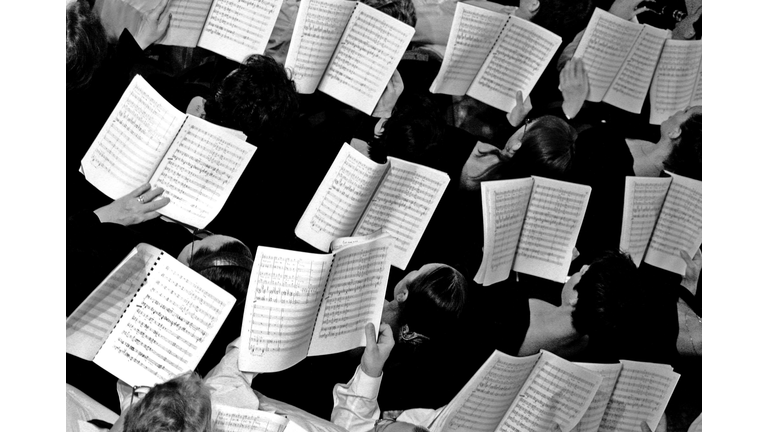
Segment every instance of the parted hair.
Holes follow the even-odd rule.
[[[85,87],[90,81],[96,71],[108,53],[108,41],[106,32],[98,17],[93,13],[87,1],[79,0],[68,4],[66,8],[66,29],[67,33],[66,48],[66,86],[67,90]]]
[[[415,277],[407,286],[408,292],[407,300],[400,304],[400,315],[399,320],[401,324],[407,324],[410,331],[423,335],[431,339],[439,339],[450,335],[451,329],[461,314],[465,306],[468,286],[466,279],[459,271],[447,265],[442,265]]]
[[[204,247],[194,250],[189,262],[189,267],[232,295],[238,300],[244,300],[246,295],[253,263],[253,256],[249,248],[242,243],[233,241],[224,244],[216,250]]]
[[[206,432],[211,430],[211,405],[210,392],[197,373],[190,372],[153,387],[144,398],[130,407],[127,412],[124,421],[124,432]]]
[[[500,178],[504,179],[528,177],[532,175],[564,180],[570,172],[573,164],[577,131],[565,121],[552,115],[545,115],[532,122],[525,131],[520,147],[509,161],[500,167]]]

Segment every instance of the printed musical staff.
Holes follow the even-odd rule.
[[[265,50],[280,10],[281,0],[215,0],[211,8],[197,46],[208,49],[236,61],[241,62],[250,54],[263,54]]]
[[[596,432],[600,424],[603,415],[618,378],[620,371],[622,367],[620,363],[614,364],[599,364],[575,363],[578,365],[594,372],[599,373],[602,377],[602,381],[594,397],[587,410],[579,422],[573,430],[575,432]]]
[[[631,256],[636,265],[639,266],[645,254],[650,239],[672,179],[668,178],[658,178],[626,177],[625,200],[620,248]]]
[[[702,55],[702,49],[701,40],[695,41],[670,40],[666,41],[658,63],[650,89],[651,112],[650,119],[650,124],[660,124],[672,115],[688,106],[701,105],[701,88],[700,84]]]

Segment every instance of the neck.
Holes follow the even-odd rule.
[[[586,345],[586,337],[580,334],[573,328],[571,315],[574,307],[566,304],[558,307],[537,299],[529,299],[531,318],[529,328],[524,341],[518,353],[519,357],[537,353],[541,348],[560,356],[568,357],[581,351]]]
[[[398,335],[400,330],[401,324],[399,321],[400,319],[400,312],[399,305],[397,301],[394,300],[389,302],[385,302],[382,313],[381,321],[389,325],[392,329],[393,335]]]
[[[627,140],[628,145],[634,159],[633,168],[636,176],[651,177],[658,177],[663,169],[663,163],[669,154],[671,150],[672,143],[669,139],[663,138],[656,143],[640,140]]]

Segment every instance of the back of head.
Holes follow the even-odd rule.
[[[576,130],[563,120],[555,116],[547,115],[536,119],[525,131],[520,147],[509,161],[501,168],[500,177],[504,179],[529,177],[533,175],[557,179],[566,179],[571,169],[577,135]]]
[[[585,28],[588,21],[594,9],[594,3],[590,0],[539,0],[540,5],[538,11],[531,21],[536,24],[560,36],[565,40],[570,40],[581,30]]]
[[[376,9],[412,27],[415,27],[417,20],[415,8],[411,0],[362,0],[363,3]]]
[[[676,141],[671,151],[663,163],[665,169],[676,174],[691,178],[698,180],[702,180],[702,114],[692,114],[687,120],[680,125],[680,136]]]
[[[259,55],[250,55],[242,64],[223,80],[214,98],[205,103],[206,119],[213,121],[222,126],[243,131],[251,142],[260,143],[276,139],[285,132],[299,111],[299,97],[294,84],[284,67],[270,57]]]
[[[233,241],[225,244],[215,250],[205,247],[195,250],[189,261],[189,267],[232,295],[238,300],[244,300],[246,295],[253,263],[253,256],[250,251],[243,243]]]
[[[92,11],[87,1],[79,0],[68,4],[66,8],[66,23],[67,31],[66,54],[66,81],[67,90],[81,88],[87,85],[107,54],[108,50],[108,39],[104,28],[99,19]]]
[[[590,336],[590,344],[594,338],[607,337],[619,337],[626,321],[631,319],[636,305],[635,296],[639,292],[638,279],[639,275],[638,270],[629,256],[616,250],[605,252],[591,263],[579,282],[574,288],[578,294],[578,299],[572,315],[574,329],[581,334]]]
[[[383,132],[370,143],[369,153],[372,160],[385,162],[387,156],[391,156],[422,164],[422,157],[427,149],[439,143],[445,129],[445,123],[435,105],[424,95],[404,93],[393,110],[392,115],[385,123]]]
[[[128,409],[124,421],[124,432],[206,432],[211,430],[211,407],[210,392],[196,373],[188,373],[152,387],[145,397]]]
[[[442,265],[418,276],[408,285],[408,297],[401,307],[401,313],[400,322],[407,325],[410,332],[417,333],[432,340],[438,340],[446,338],[452,334],[452,329],[465,306],[468,286],[466,279],[458,270],[446,265]]]

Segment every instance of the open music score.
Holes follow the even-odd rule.
[[[402,57],[415,32],[414,28],[361,2],[357,2],[355,8],[330,60],[317,89],[369,115],[372,113]]]
[[[248,55],[264,53],[282,4],[282,0],[171,0],[170,6],[172,17],[167,33],[157,44],[166,45],[205,48],[238,62],[242,62]],[[128,0],[138,8],[152,3],[156,4],[157,0]]]
[[[304,94],[314,93],[323,75],[357,4],[348,0],[305,0],[300,2],[299,8],[285,64],[286,68],[292,70],[292,76],[298,92]]]
[[[702,44],[701,40],[688,41],[668,39],[665,43],[650,88],[650,100],[651,110],[649,123],[654,124],[660,124],[678,111],[690,106],[701,105],[702,101]]]
[[[221,326],[234,304],[234,297],[159,249],[142,243],[132,250],[128,256],[67,319],[67,352],[95,363],[132,386],[152,386],[194,369]],[[106,327],[102,321],[105,317],[109,320]]]
[[[264,411],[242,408],[214,403],[212,407],[211,423],[213,432],[284,432],[289,422],[288,418],[274,413]]]
[[[349,236],[365,236],[382,228],[394,238],[392,265],[401,269],[406,267],[422,236],[450,180],[447,174],[421,165],[390,157],[386,164],[377,164],[345,143],[328,171],[299,221],[295,230],[296,236],[318,249],[327,251],[334,239]]]
[[[112,199],[118,199],[148,181],[155,187],[163,187],[172,201],[158,212],[192,227],[202,228],[211,222],[223,206],[256,150],[257,149],[231,132],[196,117],[184,114],[174,108],[157,93],[141,76],[137,75],[132,81],[81,162],[83,172],[87,180]]]
[[[602,380],[600,375],[545,351],[526,357],[518,358],[495,351],[478,371],[446,407],[435,421],[433,430],[437,432],[458,431],[488,432],[517,430],[550,432],[556,423],[563,431],[568,431],[574,427],[586,411]]]
[[[669,173],[671,177],[659,178],[626,177],[625,195],[620,248],[629,254],[637,266],[643,261],[681,275],[685,274],[686,264],[678,252],[683,249],[692,257],[701,244],[702,236],[702,202],[701,181]]]
[[[621,360],[621,370],[601,420],[598,432],[633,432],[639,430],[641,421],[646,421],[652,430],[655,430],[679,380],[680,374],[674,372],[672,367],[668,365]]]
[[[265,247],[258,247],[249,284],[241,336],[248,344],[240,351],[239,366],[243,371],[270,372],[283,370],[297,363],[309,355],[318,355],[339,352],[365,345],[364,327],[369,322],[380,323],[390,264],[391,237],[380,236],[342,248],[330,254],[315,254]]]
[[[640,113],[641,109],[649,88],[665,40],[671,38],[671,32],[646,25],[634,23],[618,17],[596,7],[585,32],[575,52],[574,57],[581,58],[588,75],[589,84],[588,101],[599,102],[603,101],[633,113]]]
[[[531,178],[485,182],[481,183],[484,235],[483,259],[474,280],[486,286],[505,280],[513,270],[560,282],[565,282],[573,250],[582,224],[591,190],[589,186],[532,176]]]
[[[597,431],[613,390],[616,384],[622,366],[620,363],[610,364],[576,363],[576,364],[589,370],[600,374],[603,379],[598,390],[584,415],[573,430],[573,432],[595,432]]]
[[[444,59],[438,73],[430,88],[430,92],[457,95],[467,95],[507,112],[511,111],[516,104],[515,95],[519,89],[526,98],[562,42],[561,38],[537,25],[517,17],[487,10],[458,2]]]

